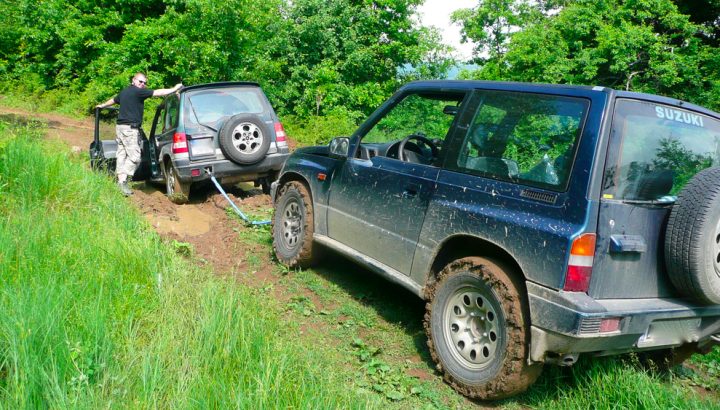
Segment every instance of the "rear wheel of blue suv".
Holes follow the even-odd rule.
[[[529,364],[527,360],[530,337],[529,314],[525,287],[511,268],[500,261],[489,258],[468,257],[451,262],[440,274],[437,282],[426,287],[427,311],[425,318],[425,328],[432,357],[438,364],[438,369],[443,372],[447,382],[470,398],[497,399],[511,396],[526,390],[543,371],[540,363]]]

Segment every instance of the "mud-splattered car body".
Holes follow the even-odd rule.
[[[711,138],[718,133],[716,113],[684,102],[656,96],[595,87],[464,81],[428,81],[409,83],[389,99],[348,138],[335,138],[329,146],[302,148],[291,154],[272,189],[273,203],[280,204],[284,187],[296,183],[305,186],[311,197],[311,241],[338,252],[432,302],[446,277],[459,271],[452,263],[474,257],[487,258],[506,270],[520,296],[519,308],[528,311],[523,323],[509,325],[524,328],[527,351],[518,359],[531,370],[536,363],[573,364],[584,351],[599,355],[650,350],[664,352],[678,347],[707,348],[720,341],[720,306],[690,298],[676,288],[666,272],[664,249],[666,225],[678,192],[678,174],[672,196],[669,187],[664,152],[644,162],[620,163],[623,152],[639,156],[659,144],[650,136],[632,152],[623,136],[630,126],[655,121],[658,127],[696,127]],[[448,302],[447,314],[441,318],[449,325],[445,336],[433,335],[430,310],[426,317],[431,349],[445,371],[447,380],[470,397],[499,398],[517,393],[533,382],[539,370],[514,387],[498,386],[493,375],[499,373],[491,357],[514,337],[506,329],[496,347],[474,315],[488,322],[479,297],[476,303]],[[432,139],[422,130],[412,130],[410,140],[420,141],[403,157],[400,139],[385,142],[401,122],[423,111],[435,116],[434,105],[449,117],[446,129],[441,126]],[[704,167],[717,166],[718,147],[704,141],[697,157]],[[289,230],[290,212],[276,220],[276,250],[294,231]],[[465,269],[491,284],[481,267]],[[436,128],[438,122],[412,120],[414,126]],[[443,336],[449,346],[443,354],[437,346]],[[279,256],[281,261],[293,266],[298,260]],[[472,372],[490,374],[473,381]],[[413,108],[394,115],[402,104]],[[452,297],[462,301],[463,291],[456,291]],[[430,145],[437,145],[438,152],[432,154]],[[492,291],[501,299],[502,289]],[[453,303],[461,312],[452,314]]]

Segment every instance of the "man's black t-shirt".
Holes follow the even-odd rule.
[[[144,101],[148,98],[152,97],[154,90],[137,87],[133,85],[129,85],[116,96],[114,98],[115,103],[120,104],[119,112],[117,120],[117,124],[123,125],[141,124],[143,119]]]

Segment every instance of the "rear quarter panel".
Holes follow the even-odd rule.
[[[528,280],[556,289],[563,288],[566,265],[572,240],[582,232],[595,232],[597,224],[598,202],[590,199],[588,193],[597,150],[600,134],[606,111],[608,97],[606,93],[587,90],[569,90],[548,89],[547,93],[587,98],[591,100],[590,110],[583,131],[567,191],[554,193],[558,195],[553,205],[520,197],[523,188],[553,194],[553,192],[506,182],[444,170],[440,173],[435,194],[430,203],[413,263],[411,275],[416,282],[423,284],[427,281],[433,261],[444,243],[455,236],[469,236],[483,239],[501,248],[515,260]],[[482,250],[478,248],[478,255],[490,256]],[[532,88],[532,92],[542,92]]]

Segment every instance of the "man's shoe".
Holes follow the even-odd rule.
[[[134,192],[133,191],[128,185],[127,181],[126,181],[122,183],[118,183],[120,187],[121,193],[122,191],[125,196],[133,195]]]

